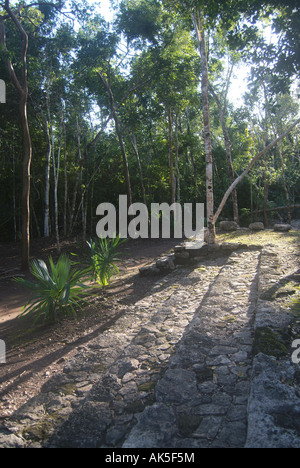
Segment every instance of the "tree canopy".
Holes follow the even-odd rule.
[[[59,247],[61,237],[78,234],[94,236],[97,221],[96,208],[102,201],[117,204],[119,194],[127,194],[130,202],[206,203],[206,224],[210,230],[212,243],[216,224],[223,218],[235,219],[242,225],[263,215],[265,224],[270,221],[270,208],[284,205],[290,207],[299,203],[300,158],[298,137],[300,52],[300,9],[297,1],[187,0],[129,0],[111,1],[115,19],[110,23],[102,16],[100,6],[84,0],[79,2],[45,1],[37,2],[0,0],[0,79],[6,83],[6,104],[0,104],[0,223],[1,241],[23,241],[23,268],[28,264],[30,238],[55,235]],[[243,67],[248,69],[247,92],[238,96],[238,105],[233,103],[233,79]]]

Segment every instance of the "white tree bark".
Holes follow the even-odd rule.
[[[209,85],[208,68],[205,35],[205,31],[203,23],[202,13],[198,11],[194,11],[192,14],[192,18],[197,37],[198,45],[201,58],[202,74],[201,88],[202,88],[203,115],[204,127],[204,136],[206,160],[206,197],[207,213],[208,241],[211,244],[215,243],[216,233],[215,234],[214,211],[214,199],[213,176],[213,162],[211,136],[210,121],[209,96]]]

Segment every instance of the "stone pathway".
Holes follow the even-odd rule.
[[[260,284],[262,253],[257,249],[244,249],[233,253],[224,251],[222,256],[201,261],[193,267],[178,267],[172,273],[158,281],[149,295],[131,307],[109,330],[78,350],[78,354],[66,364],[63,374],[54,376],[44,385],[40,394],[21,408],[0,427],[0,447],[79,447],[167,448],[244,447],[247,441],[249,395],[253,395],[253,343]]]
[[[257,275],[259,259],[259,252],[241,252],[232,255],[215,277],[207,294],[198,308],[181,341],[176,352],[170,359],[167,370],[156,386],[156,405],[149,407],[140,415],[139,420],[124,443],[124,447],[240,447],[245,444],[247,423],[247,405],[249,389],[249,372],[251,368],[252,330],[256,301]],[[155,429],[166,420],[166,413],[171,423],[167,431],[162,432]]]

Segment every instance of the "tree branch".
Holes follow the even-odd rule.
[[[7,65],[10,77],[15,87],[21,96],[22,92],[23,94],[23,89],[17,77],[13,66],[10,59],[8,57],[7,61]],[[8,52],[8,50],[6,44],[6,36],[4,23],[1,18],[0,23],[0,42],[3,46],[5,51]]]
[[[7,12],[9,17],[13,22],[20,33],[22,38],[22,47],[21,58],[23,65],[22,76],[23,80],[22,85],[16,75],[14,68],[10,59],[9,58],[7,63],[10,75],[15,87],[21,95],[27,92],[27,74],[26,59],[28,47],[28,36],[26,32],[10,7],[9,0],[5,0],[4,10]],[[4,47],[7,52],[5,29],[3,21],[1,19],[0,24],[0,38],[1,42],[4,46]]]
[[[291,125],[287,131],[272,142],[265,148],[254,157],[247,168],[231,185],[226,192],[220,204],[218,209],[215,214],[213,220],[215,224],[224,207],[225,204],[232,192],[242,179],[248,174],[255,164],[260,158],[263,155],[280,141],[284,138],[290,133],[292,129],[300,123],[300,117]]]

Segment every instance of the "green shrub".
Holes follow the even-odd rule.
[[[103,287],[104,287],[110,284],[111,280],[115,273],[119,274],[119,269],[116,265],[120,258],[119,246],[127,240],[120,240],[119,236],[111,239],[109,238],[98,238],[95,240],[86,241],[87,250],[84,256],[84,264],[89,270],[91,279],[95,281]]]
[[[76,316],[76,307],[80,307],[80,302],[86,292],[87,286],[82,283],[82,279],[87,272],[75,270],[71,271],[71,260],[64,254],[59,257],[56,266],[51,257],[49,258],[50,272],[44,261],[39,259],[31,261],[31,272],[36,280],[35,282],[29,281],[22,278],[15,278],[16,282],[34,291],[32,299],[24,306],[24,310],[20,316],[35,315],[34,324],[43,315],[45,321],[52,322],[56,320],[58,314],[65,310],[69,310]]]

